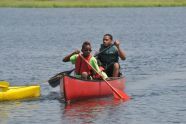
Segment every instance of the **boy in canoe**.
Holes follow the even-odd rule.
[[[89,41],[85,41],[82,46],[82,50],[81,48],[82,53],[82,55],[79,50],[77,50],[73,52],[65,57],[64,56],[63,62],[69,62],[69,61],[73,64],[75,64],[75,76],[79,78],[85,79],[100,78],[96,72],[94,72],[92,68],[93,67],[102,77],[102,78],[106,79],[107,77],[107,75],[99,69],[99,66],[98,66],[96,58],[94,57],[90,54],[92,50],[91,49],[91,45]],[[84,61],[86,60],[90,63],[91,67]],[[85,60],[83,60],[79,54],[80,54],[85,58]]]
[[[125,60],[126,58],[126,56],[124,52],[120,47],[120,41],[118,40],[114,41],[114,45],[112,42],[113,42],[113,38],[111,34],[105,34],[103,37],[103,45],[102,43],[99,51],[101,51],[105,49],[107,49],[106,51],[102,52],[98,55],[98,60],[101,64],[101,66],[103,66],[105,70],[104,70],[108,76],[109,77],[119,77],[120,75],[120,71],[119,58],[121,58],[121,60]]]

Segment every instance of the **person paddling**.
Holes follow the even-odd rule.
[[[97,77],[96,74],[92,68],[84,61],[82,59],[79,54],[80,54],[86,59],[95,70],[101,74],[104,79],[108,78],[107,77],[107,75],[99,69],[99,66],[98,66],[96,58],[94,57],[90,54],[92,50],[91,49],[91,45],[89,41],[85,41],[82,46],[82,50],[81,48],[82,53],[82,55],[79,50],[77,50],[75,51],[63,58],[63,62],[69,62],[69,61],[73,64],[75,64],[75,75],[77,78],[88,79],[96,78]]]
[[[107,48],[108,48],[106,51],[103,52],[99,54],[97,58],[98,60],[105,69],[104,71],[105,71],[109,78],[110,77],[119,77],[120,75],[119,68],[120,70],[119,59],[120,58],[122,59],[120,60],[125,60],[126,58],[125,52],[120,48],[120,41],[118,40],[114,41],[114,46],[112,42],[113,42],[113,38],[111,34],[105,34],[103,38],[103,45],[102,43],[99,51],[101,51]],[[107,47],[111,47],[109,48]]]

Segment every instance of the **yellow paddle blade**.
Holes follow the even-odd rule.
[[[5,81],[0,81],[0,88],[8,88],[9,86],[9,82]]]

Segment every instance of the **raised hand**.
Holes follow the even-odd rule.
[[[114,43],[117,48],[119,48],[120,42],[119,40],[115,40]]]

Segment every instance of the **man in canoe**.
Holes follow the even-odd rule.
[[[104,49],[108,49],[106,51],[102,52],[98,55],[98,60],[101,64],[101,66],[103,66],[105,70],[104,70],[108,76],[109,77],[119,77],[120,75],[120,71],[119,58],[121,58],[121,60],[125,60],[126,58],[126,56],[124,52],[120,47],[120,41],[118,40],[114,41],[114,44],[113,42],[113,38],[111,34],[105,34],[103,37],[103,45],[102,43],[99,51],[103,51]]]
[[[99,66],[98,66],[96,58],[94,57],[90,54],[92,50],[91,51],[91,46],[90,42],[86,41],[85,41],[82,46],[82,50],[81,48],[82,54],[81,54],[85,59],[85,60],[83,60],[79,54],[80,54],[80,51],[78,50],[75,51],[63,58],[63,62],[69,62],[69,61],[73,64],[75,64],[75,76],[79,78],[85,79],[100,78],[97,73],[93,71],[92,66],[100,75],[101,73],[102,78],[106,79],[107,77],[107,75],[99,69]],[[85,61],[86,59],[88,61],[92,67],[90,67]]]

